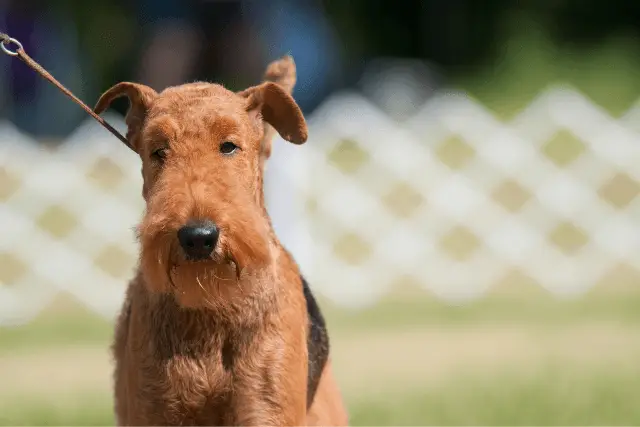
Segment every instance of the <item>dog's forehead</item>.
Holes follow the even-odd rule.
[[[245,100],[240,96],[218,84],[196,82],[168,88],[159,93],[151,107],[151,111],[152,115],[163,115],[168,114],[177,118],[187,116],[193,117],[201,114],[230,115],[235,115],[240,116],[245,110]]]
[[[172,134],[186,132],[194,134],[203,129],[209,130],[223,128],[230,131],[234,130],[239,131],[246,126],[244,122],[247,118],[245,99],[220,85],[215,84],[198,82],[167,88],[158,95],[153,102],[149,111],[148,126],[158,132],[165,134]]]

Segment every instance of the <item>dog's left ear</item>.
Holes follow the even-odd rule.
[[[297,144],[302,144],[307,141],[308,133],[306,122],[301,110],[291,95],[290,95],[278,84],[271,82],[266,82],[261,84],[247,89],[237,94],[248,99],[246,106],[248,112],[254,117],[259,120],[260,117],[269,124],[287,141]]]
[[[127,113],[125,119],[128,129],[126,137],[130,144],[138,153],[140,149],[138,138],[139,133],[148,111],[157,94],[155,90],[147,86],[141,84],[128,82],[122,82],[113,86],[103,93],[94,107],[94,113],[100,114],[107,109],[114,100],[120,97],[127,97],[130,105]]]

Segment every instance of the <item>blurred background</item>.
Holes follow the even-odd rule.
[[[308,118],[311,138],[300,148],[276,139],[266,178],[267,200],[278,234],[293,253],[322,303],[331,331],[334,368],[355,425],[640,425],[640,103],[640,3],[626,0],[540,0],[535,2],[454,0],[360,1],[281,0],[244,1],[112,0],[107,2],[0,0],[0,30],[21,41],[26,51],[90,106],[104,90],[122,80],[140,81],[157,89],[198,79],[220,82],[235,91],[257,83],[269,61],[291,52],[299,70],[294,95]],[[0,66],[0,425],[113,425],[110,346],[114,318],[136,264],[137,250],[133,229],[143,211],[139,159],[74,104],[19,61],[2,54]],[[121,99],[105,117],[122,131],[127,102]]]

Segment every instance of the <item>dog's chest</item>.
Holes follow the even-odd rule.
[[[160,363],[158,389],[152,391],[156,403],[154,410],[164,414],[162,421],[166,424],[185,425],[219,424],[224,422],[225,412],[224,408],[228,407],[231,395],[232,375],[229,370],[225,368],[220,351],[202,355],[177,354]]]
[[[165,425],[213,425],[224,423],[225,408],[229,408],[233,378],[232,369],[233,357],[230,353],[227,334],[215,327],[204,322],[182,323],[183,327],[179,329],[172,325],[157,329],[151,333],[149,370],[144,373],[145,381],[152,387],[142,387],[150,392],[147,397],[155,402],[153,411],[162,415],[158,422]]]
[[[201,417],[209,418],[216,412],[218,408],[226,406],[231,388],[232,378],[231,373],[225,369],[219,354],[212,354],[207,357],[199,357],[195,359],[190,357],[175,357],[167,363],[166,374],[167,387],[165,397],[169,406],[174,408],[176,415],[184,415],[186,419],[195,421]]]

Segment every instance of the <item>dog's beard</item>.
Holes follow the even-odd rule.
[[[231,260],[217,253],[208,260],[190,261],[182,252],[175,238],[162,236],[143,242],[141,257],[142,272],[146,286],[153,292],[172,293],[180,305],[187,308],[199,308],[212,307],[219,298],[226,299],[232,288],[237,287],[238,283],[237,265]]]
[[[271,250],[269,242],[250,233],[244,234],[248,239],[237,240],[231,232],[221,233],[216,249],[209,260],[189,261],[182,251],[174,233],[159,233],[155,236],[141,235],[141,267],[146,286],[152,291],[173,294],[180,305],[186,308],[209,308],[213,309],[234,299],[247,297],[250,290],[243,284],[242,275],[271,263]]]
[[[215,308],[222,301],[226,301],[237,296],[242,289],[235,273],[235,266],[229,262],[220,264],[212,261],[175,263],[168,270],[168,278],[172,285],[172,291],[181,306],[189,308]]]

